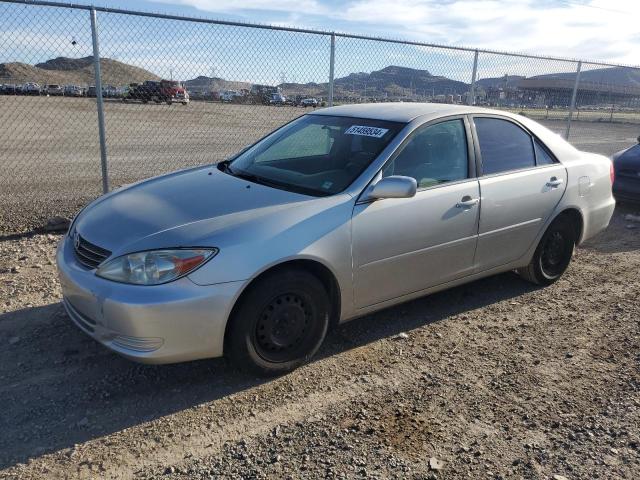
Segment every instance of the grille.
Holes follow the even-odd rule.
[[[74,251],[79,262],[87,268],[94,269],[101,263],[111,255],[111,252],[95,245],[87,241],[78,234],[74,238]]]

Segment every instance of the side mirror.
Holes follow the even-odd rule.
[[[398,198],[410,198],[416,195],[417,187],[417,183],[414,178],[405,176],[389,176],[382,179],[375,184],[370,191],[368,197],[371,199]]]

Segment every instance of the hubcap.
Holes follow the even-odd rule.
[[[259,354],[267,360],[278,362],[288,361],[296,357],[297,352],[304,347],[311,328],[312,313],[310,308],[302,297],[296,294],[291,293],[281,295],[272,300],[263,310],[256,324],[255,334],[256,346]]]

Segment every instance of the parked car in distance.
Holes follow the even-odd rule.
[[[130,89],[128,95],[123,99],[124,101],[135,100],[145,103],[151,102],[172,104],[176,101],[185,105],[189,103],[189,97],[187,92],[180,82],[169,80],[162,80],[160,81],[146,81]]]
[[[64,96],[73,97],[80,97],[84,96],[84,92],[83,88],[76,85],[65,85],[64,88]]]
[[[92,85],[88,87],[86,91],[86,96],[91,98],[95,98],[97,95],[97,91],[96,86]]]
[[[44,88],[44,93],[48,96],[63,96],[64,94],[64,87],[60,85],[56,84],[47,84]]]
[[[311,107],[316,108],[318,105],[318,100],[314,98],[310,97],[309,98],[305,98],[301,100],[300,105],[306,108],[307,107]]]
[[[274,93],[273,95],[272,93],[269,103],[271,105],[279,105],[277,106],[285,105],[287,100],[285,96],[281,93]]]
[[[115,86],[109,85],[102,87],[102,94],[103,98],[118,98],[119,96],[119,92],[118,90]]]
[[[24,95],[40,95],[42,90],[39,84],[31,82],[29,82],[22,85],[21,93]]]
[[[161,88],[164,94],[164,98],[165,102],[170,103],[181,103],[182,105],[186,105],[190,102],[189,94],[184,86],[180,82],[171,80],[161,80]]]
[[[639,143],[614,154],[612,158],[615,172],[615,180],[613,186],[613,193],[618,200],[636,202],[640,203],[640,137],[637,138]]]
[[[231,103],[242,96],[240,92],[233,90],[225,90],[221,92],[219,97],[221,102],[226,103]]]
[[[612,194],[612,162],[604,156],[579,151],[548,129],[529,119],[502,111],[456,105],[387,103],[348,105],[312,111],[283,126],[225,162],[174,172],[122,188],[95,200],[77,215],[58,247],[57,262],[65,307],[71,320],[86,333],[127,358],[149,363],[168,363],[226,355],[238,366],[266,375],[283,374],[308,361],[318,349],[330,326],[427,294],[498,273],[517,270],[524,279],[545,286],[558,280],[568,267],[575,247],[608,226],[615,204]]]
[[[16,95],[20,93],[20,88],[17,86],[13,84],[4,84],[0,89],[0,94],[5,95]]]

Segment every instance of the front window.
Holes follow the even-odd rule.
[[[339,193],[348,187],[369,165],[389,143],[404,125],[400,123],[348,117],[317,115],[309,115],[302,117],[268,136],[238,156],[229,164],[228,173],[253,181],[288,190],[314,195],[329,195]]]
[[[383,169],[383,176],[399,175],[413,177],[416,181],[419,188],[426,188],[444,183],[462,180],[468,178],[468,151],[465,127],[462,119],[455,119],[439,123],[420,129],[411,136],[394,159]]]

